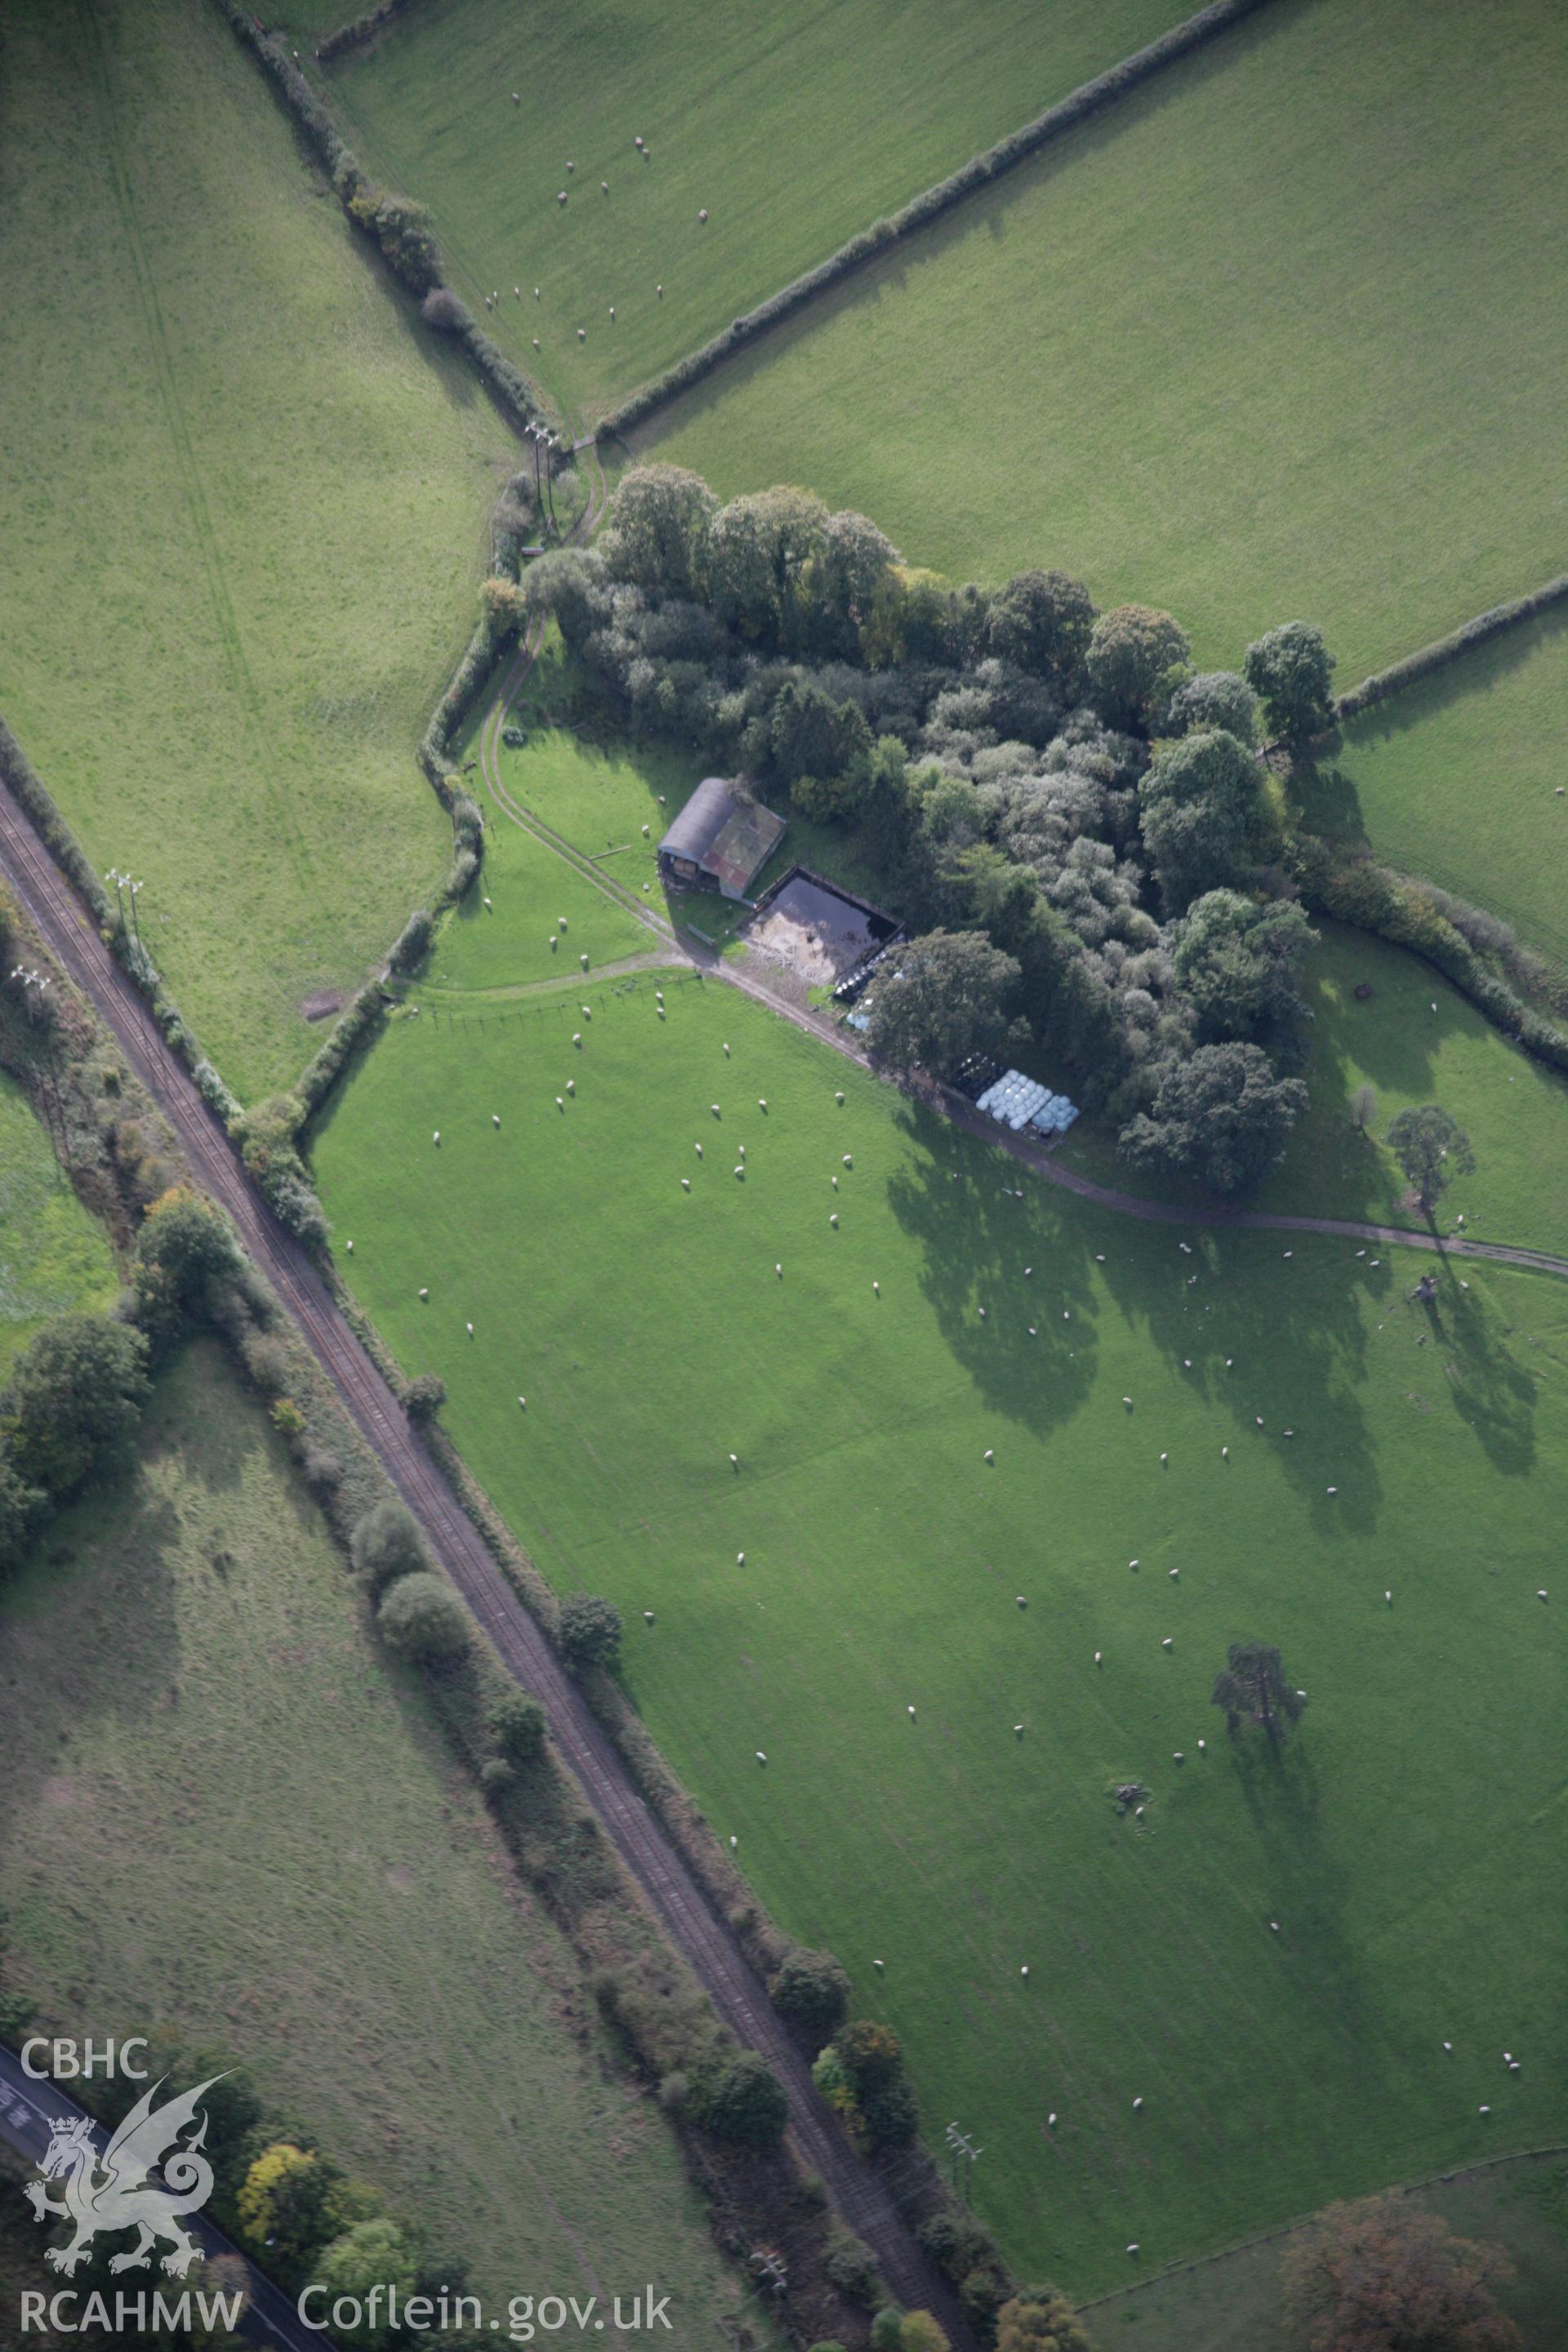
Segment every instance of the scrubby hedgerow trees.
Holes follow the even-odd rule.
[[[1291,840],[1283,796],[1257,752],[1261,694],[1272,726],[1310,724],[1326,694],[1327,657],[1315,633],[1293,624],[1252,648],[1247,675],[1194,671],[1179,621],[1142,604],[1097,614],[1085,586],[1057,570],[1028,570],[994,592],[908,565],[871,521],[786,486],[721,504],[694,473],[657,465],[632,467],[616,488],[596,551],[561,551],[532,564],[521,583],[491,581],[486,601],[502,626],[552,613],[585,683],[617,724],[678,739],[815,820],[844,829],[918,941],[901,962],[940,973],[955,1012],[935,1003],[938,987],[879,980],[872,1044],[891,1060],[941,1073],[976,1045],[1014,1051],[1020,1020],[1041,1044],[1057,1083],[1113,1115],[1129,1155],[1238,1192],[1274,1165],[1300,1106],[1301,967],[1314,937],[1289,908]]]

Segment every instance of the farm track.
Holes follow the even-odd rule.
[[[166,1114],[200,1181],[223,1205],[495,1646],[509,1670],[545,1705],[557,1747],[657,1919],[691,1966],[731,2030],[766,2058],[787,2090],[792,2137],[802,2162],[822,2177],[841,2216],[873,2249],[890,2292],[903,2304],[934,2310],[958,2347],[974,2341],[953,2294],[917,2247],[884,2179],[858,2162],[816,2093],[805,2060],[786,2034],[761,1981],[637,1790],[618,1753],[411,1430],[395,1395],[356,1337],[303,1248],[261,1207],[228,1136],[162,1035],[143,999],[110,953],[7,787],[0,782],[0,870],[75,982],[115,1034],[128,1062]],[[1056,1164],[1047,1151],[997,1127],[947,1088],[924,1097],[954,1123],[1093,1205],[1146,1223],[1310,1234],[1373,1242],[1568,1276],[1568,1260],[1548,1253],[1361,1223],[1220,1208],[1184,1208],[1122,1194]],[[506,670],[481,728],[481,764],[497,805],[615,899],[620,894],[589,861],[514,804],[498,780],[500,730],[533,663],[542,629],[532,628]],[[678,944],[670,924],[626,898],[670,958],[723,979],[860,1066],[871,1066],[859,1049],[717,955],[697,954]],[[596,454],[593,454],[594,491],[574,536],[593,529],[605,500]]]
[[[167,1116],[198,1180],[226,1208],[248,1252],[266,1275],[511,1674],[545,1706],[557,1748],[658,1920],[740,2041],[762,2053],[786,2089],[793,2141],[803,2167],[820,2175],[843,2220],[872,2248],[891,2293],[903,2304],[936,2311],[957,2347],[973,2343],[955,2298],[921,2253],[882,2178],[861,2165],[814,2090],[806,2060],[787,2035],[762,1982],[637,1790],[616,1748],[414,1434],[393,1392],[358,1340],[302,1247],[263,1210],[226,1132],[163,1037],[144,1002],[111,955],[6,787],[0,785],[0,870],[69,974],[113,1032],[129,1063]]]

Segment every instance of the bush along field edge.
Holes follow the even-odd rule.
[[[1568,599],[1568,574],[1563,574],[1521,597],[1487,609],[1446,635],[1428,644],[1370,677],[1334,701],[1334,716],[1341,723],[1454,662],[1493,637],[1536,616]]]
[[[423,304],[435,295],[446,298],[427,317],[428,322],[463,346],[506,423],[514,430],[549,421],[550,413],[536,386],[487,336],[464,304],[443,285],[441,257],[426,206],[375,184],[366,173],[282,39],[265,31],[241,0],[211,0],[238,38],[258,61],[277,96],[327,174],[347,218],[356,230],[373,241],[401,284]]]
[[[196,1335],[215,1336],[282,1438],[388,1648],[417,1667],[432,1715],[455,1761],[479,1790],[517,1870],[571,1945],[598,2009],[636,2076],[656,2092],[705,2201],[719,2250],[743,2266],[761,2245],[779,2252],[790,2284],[783,2318],[802,2342],[864,2332],[868,2312],[889,2300],[869,2252],[832,2213],[821,2181],[802,2173],[785,2137],[785,2094],[760,2056],[739,2043],[657,1924],[549,1738],[544,1710],[520,1688],[441,1570],[383,1465],[217,1205],[199,1189],[164,1118],[19,907],[0,891],[0,947],[49,979],[47,996],[0,977],[0,1056],[37,1106],[79,1195],[110,1229],[128,1285],[113,1314],[58,1316],[24,1350],[0,1397],[0,1576],[21,1562],[59,1507],[132,1465],[150,1370]],[[751,1913],[731,1922],[803,2042],[848,2090],[832,2099],[862,2154],[910,2153],[917,2110],[888,2029],[847,2017],[848,1982],[830,1955],[805,1952],[761,1920],[741,1881],[715,1873],[705,1852],[702,1884],[721,1908]],[[458,1496],[606,1723],[631,1717],[610,1671],[619,1623],[596,1602],[582,1626],[543,1588],[431,1422],[441,1384],[397,1382],[406,1410],[435,1439],[435,1458],[457,1466]],[[985,2232],[957,2221],[936,2168],[919,2157],[921,2240],[952,2276],[984,2272],[968,2295],[980,2316],[999,2307],[1012,2286]],[[650,1745],[627,1736],[640,1780],[673,1821],[694,1811]],[[290,2292],[304,2282],[266,2251],[268,2219],[247,2231],[238,2183],[239,2242]],[[16,2035],[37,2011],[0,1974],[0,2031]],[[876,2036],[862,2104],[852,2096],[866,2035]],[[84,1405],[80,1444],[59,1444],[74,1399]],[[176,2073],[210,2053],[173,2053]],[[246,2133],[267,2126],[258,2106]]]
[[[596,428],[602,437],[621,437],[714,371],[726,359],[890,248],[920,232],[950,210],[1101,110],[1131,93],[1156,74],[1268,5],[1269,0],[1215,0],[974,156],[948,176],[923,190],[898,211],[875,221],[821,262],[733,320],[730,327],[651,380],[609,411]]]
[[[380,0],[374,5],[324,37],[312,52],[317,62],[328,62],[367,41],[406,11],[413,0]]]

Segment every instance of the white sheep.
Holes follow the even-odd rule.
[[[874,1295],[879,1297],[879,1281],[873,1279],[871,1286],[873,1290]]]
[[[730,1462],[732,1466],[738,1466],[738,1455],[732,1451],[729,1454],[729,1457]]]
[[[427,1301],[429,1295],[428,1287],[421,1287],[418,1293],[418,1297],[421,1301]]]
[[[1163,1637],[1162,1647],[1168,1652],[1173,1647],[1173,1642],[1172,1637]]]
[[[492,1123],[495,1128],[499,1129],[501,1123],[500,1115],[492,1113]]]
[[[989,1448],[984,1451],[984,1459],[986,1464],[993,1464],[994,1458],[994,1450]]]
[[[1102,1662],[1102,1653],[1098,1650],[1094,1653],[1094,1662],[1097,1667],[1100,1666]]]
[[[745,1560],[745,1554],[742,1549],[736,1554],[736,1565],[743,1565]]]
[[[493,910],[493,902],[490,897],[487,895],[483,898],[483,904],[487,910]]]
[[[851,1155],[847,1153],[843,1155],[842,1163],[846,1168],[852,1168],[853,1163]]]
[[[683,1178],[680,1180],[682,1189],[688,1192],[691,1190],[691,1183],[689,1178]]]
[[[908,1710],[909,1717],[912,1719],[916,1719],[916,1708],[912,1704],[908,1706]]]
[[[742,1162],[735,1166],[733,1172],[737,1179],[743,1181],[746,1171]]]
[[[1022,1964],[1020,1970],[1021,1977],[1026,1979],[1029,1974],[1029,1969],[1028,1964]]]
[[[1027,1598],[1020,1593],[1016,1598],[1016,1605],[1021,1609],[1026,1609],[1028,1605]]]
[[[829,1220],[830,1227],[836,1229],[837,1228],[839,1221],[837,1213],[832,1213]]]
[[[1164,1465],[1168,1464],[1168,1454],[1163,1452],[1159,1457],[1161,1465]]]
[[[439,1130],[435,1130],[433,1136],[433,1142],[435,1146],[439,1147],[441,1139]]]
[[[1142,2109],[1143,2103],[1143,2098],[1140,2095],[1135,2097],[1132,2103],[1133,2111],[1136,2112]]]
[[[655,1621],[655,1613],[650,1610],[645,1610],[643,1613],[646,1623],[652,1624]]]
[[[466,1328],[468,1336],[472,1339],[474,1336],[474,1326],[472,1321],[467,1321]]]
[[[762,1112],[766,1113],[768,1108],[766,1098],[759,1098],[759,1108]]]
[[[1020,1722],[1013,1727],[1016,1737],[1022,1738],[1025,1730],[1025,1725]]]
[[[781,1262],[775,1262],[775,1276],[782,1278],[783,1268]]]
[[[521,1408],[526,1410],[526,1398],[520,1394],[517,1401]]]
[[[841,1107],[845,1101],[845,1094],[841,1091],[836,1092],[836,1101]]]
[[[348,1240],[345,1244],[346,1252],[352,1255],[353,1251],[353,1244],[352,1240]]]
[[[767,1762],[767,1759],[764,1752],[760,1750],[755,1752],[757,1761],[762,1765],[765,1766]]]
[[[582,1032],[573,1033],[572,1042],[575,1048],[581,1049],[583,1042]]]
[[[697,1142],[694,1147],[696,1155],[700,1160],[703,1156],[703,1148],[700,1142]]]
[[[1057,2111],[1050,2111],[1047,2116],[1047,2127],[1054,2127],[1057,2122]]]

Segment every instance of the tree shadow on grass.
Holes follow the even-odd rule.
[[[1282,1957],[1293,1971],[1295,1996],[1322,2016],[1363,2081],[1380,2079],[1381,2007],[1366,1983],[1360,1955],[1345,1927],[1346,1878],[1323,1836],[1321,1790],[1310,1749],[1310,1706],[1302,1726],[1278,1744],[1255,1732],[1243,1732],[1228,1743],[1230,1761],[1257,1838],[1262,1882],[1269,1887],[1270,1921],[1278,1921]]]
[[[1437,1279],[1436,1297],[1420,1307],[1458,1417],[1471,1429],[1495,1469],[1509,1476],[1527,1476],[1536,1465],[1534,1421],[1538,1389],[1533,1375],[1517,1360],[1509,1343],[1507,1324],[1481,1292],[1461,1286],[1463,1279],[1447,1263]]]
[[[1092,1286],[1085,1241],[1058,1212],[1049,1195],[1005,1153],[962,1133],[922,1105],[905,1102],[898,1121],[922,1156],[892,1175],[888,1202],[900,1226],[921,1244],[921,1285],[951,1351],[991,1409],[1041,1435],[1081,1408],[1093,1384],[1099,1358]]]
[[[1365,1292],[1382,1302],[1395,1287],[1388,1264],[1345,1263],[1342,1281],[1326,1253],[1353,1244],[1308,1241],[1270,1252],[1270,1243],[1194,1228],[1185,1252],[1180,1229],[1171,1229],[1169,1268],[1142,1253],[1113,1254],[1105,1274],[1129,1323],[1142,1327],[1182,1381],[1216,1410],[1215,1444],[1232,1444],[1238,1463],[1243,1444],[1265,1444],[1321,1533],[1372,1530],[1383,1496],[1374,1452],[1356,1393],[1366,1374]]]

